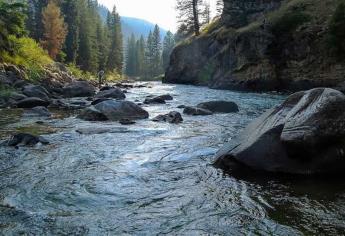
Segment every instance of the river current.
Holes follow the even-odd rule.
[[[35,130],[51,142],[48,146],[42,146],[13,148],[0,146],[0,234],[7,235],[211,235],[345,235],[345,181],[334,179],[282,178],[246,176],[239,179],[211,166],[214,155],[222,145],[240,133],[247,124],[268,109],[282,102],[285,97],[276,95],[213,90],[207,88],[181,85],[168,85],[151,82],[149,87],[131,89],[127,95],[129,101],[143,101],[147,95],[171,94],[175,99],[161,105],[143,105],[150,114],[150,119],[142,120],[131,126],[123,126],[115,122],[89,122],[76,119],[76,114],[66,114],[54,113],[53,117],[37,124],[37,118],[22,118],[19,111],[0,110],[0,136],[2,140],[15,131]],[[225,100],[237,102],[241,112],[234,114],[217,114],[210,116],[183,116],[184,122],[180,124],[155,123],[149,120],[157,115],[179,110],[177,105],[193,105],[210,100]]]

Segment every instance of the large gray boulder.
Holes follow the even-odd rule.
[[[213,114],[212,111],[205,109],[196,107],[192,107],[186,106],[183,111],[184,114],[195,116],[200,116],[211,115]]]
[[[126,101],[107,100],[97,104],[96,105],[86,109],[77,117],[85,120],[100,120],[98,121],[104,120],[104,116],[108,120],[115,121],[119,121],[123,119],[128,119],[132,120],[141,119],[145,119],[149,117],[149,113],[136,104],[132,102]],[[99,119],[96,118],[99,117]]]
[[[229,171],[238,168],[239,164],[250,168],[256,170],[294,174],[332,174],[345,173],[345,95],[336,90],[327,88],[319,88],[303,92],[299,92],[290,96],[283,104],[270,110],[248,126],[244,132],[236,139],[227,145],[217,153],[216,158],[215,165]]]
[[[197,107],[200,108],[204,109],[209,110],[215,113],[234,113],[239,111],[238,105],[236,103],[228,101],[209,101],[211,102],[206,102],[198,104]]]
[[[47,107],[50,103],[48,101],[40,99],[40,98],[33,97],[29,97],[21,100],[16,103],[15,106],[19,108],[31,108],[39,106]]]
[[[22,89],[22,93],[27,96],[30,97],[36,97],[45,100],[49,100],[49,93],[46,89],[41,86],[37,85],[27,85]]]
[[[112,98],[116,99],[121,100],[125,99],[126,97],[122,90],[118,88],[112,88],[105,90],[101,91],[95,96],[97,99],[104,98]]]
[[[92,96],[94,95],[96,90],[95,87],[86,81],[75,81],[67,85],[62,89],[63,91],[64,96],[69,97],[87,97]]]

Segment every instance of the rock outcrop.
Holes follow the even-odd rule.
[[[328,49],[326,43],[329,36],[328,24],[338,3],[334,0],[328,1],[318,1],[312,2],[308,1],[254,0],[224,0],[225,6],[224,11],[220,19],[205,29],[203,33],[197,37],[193,36],[176,46],[171,55],[170,65],[162,82],[201,85],[206,85],[212,88],[248,91],[274,91],[281,90],[297,91],[310,89],[316,87],[335,87],[344,81],[345,69],[345,62],[337,59]]]
[[[275,172],[293,174],[304,174],[308,175],[319,174],[334,174],[345,173],[345,95],[339,91],[327,88],[320,88],[303,92],[299,92],[290,96],[283,104],[270,110],[248,126],[246,130],[236,139],[232,141],[217,153],[215,165],[226,170],[231,171],[241,165],[245,168],[262,171]]]
[[[204,102],[197,105],[198,108],[200,108],[212,111],[214,113],[235,113],[239,111],[238,105],[236,103],[228,101],[212,101],[208,102]]]

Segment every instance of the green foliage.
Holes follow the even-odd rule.
[[[292,31],[296,30],[297,27],[309,21],[312,18],[305,11],[305,5],[300,1],[293,1],[295,2],[289,4],[277,11],[272,13],[268,16],[268,21],[270,22],[272,31],[275,35],[279,35],[291,33]]]
[[[210,62],[208,63],[207,63],[199,73],[198,76],[198,80],[203,83],[205,83],[209,81],[212,77],[215,71],[215,67],[214,63]]]
[[[24,27],[25,22],[24,5],[19,3],[7,3],[2,0],[0,0],[0,51],[4,51],[4,50],[8,51],[11,49],[9,43],[10,45],[10,41],[9,37],[10,35],[14,35],[18,37],[22,36],[25,32]]]
[[[165,70],[168,66],[170,62],[170,55],[174,48],[176,43],[175,42],[174,35],[169,31],[168,31],[164,39],[163,44],[163,52],[162,54],[163,66]]]
[[[123,78],[122,74],[118,73],[116,71],[114,72],[107,72],[105,76],[106,80],[106,82],[114,82],[123,80]]]
[[[9,36],[9,41],[13,52],[10,53],[6,51],[1,51],[0,55],[3,61],[9,63],[24,67],[30,80],[39,80],[42,76],[44,72],[44,67],[52,63],[51,59],[45,51],[32,39],[27,37],[17,38],[14,35]]]
[[[335,11],[329,24],[329,45],[337,55],[339,57],[345,58],[345,2],[343,1],[341,2],[340,2]]]
[[[71,63],[67,65],[67,67],[70,73],[75,77],[81,79],[89,80],[92,81],[92,80],[96,81],[97,78],[98,77],[87,71],[84,71],[77,67],[75,64]]]
[[[220,19],[218,19],[220,18],[216,19],[212,21],[208,24],[204,26],[201,33],[202,35],[206,34],[210,34],[211,33],[219,27],[220,23]]]

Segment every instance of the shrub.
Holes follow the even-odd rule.
[[[122,75],[117,72],[107,72],[105,76],[106,79],[104,80],[107,82],[112,82],[119,81],[123,80],[123,79]]]
[[[292,9],[285,12],[274,20],[272,23],[272,30],[275,35],[279,35],[289,33],[295,30],[296,30],[297,27],[310,20],[310,16],[304,12],[300,9],[296,9],[294,10]]]
[[[52,63],[51,59],[43,49],[39,46],[37,42],[30,38],[25,37],[19,38],[16,37],[12,35],[8,37],[9,39],[12,51],[13,52],[4,51],[0,52],[0,56],[3,61],[9,63],[24,67],[26,69],[29,79],[33,80],[37,80],[41,78],[44,72],[44,67]]]
[[[335,11],[329,24],[329,45],[337,55],[337,56],[341,57],[345,57],[345,3],[341,2],[337,7]]]

